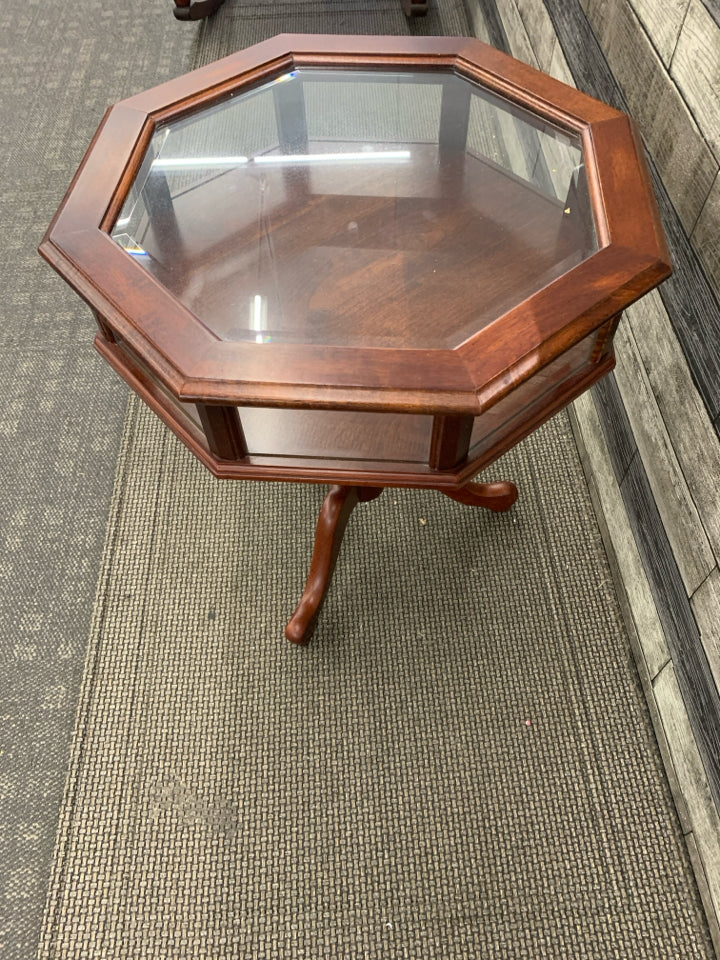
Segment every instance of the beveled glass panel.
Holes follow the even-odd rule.
[[[221,339],[330,345],[450,349],[593,253],[597,245],[580,140],[450,71],[403,72],[301,69],[158,128],[111,235]]]

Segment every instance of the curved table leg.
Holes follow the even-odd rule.
[[[211,15],[217,11],[225,0],[175,0],[174,14],[176,19],[184,21],[192,21],[202,19]]]
[[[306,643],[312,634],[329,587],[342,542],[345,529],[350,516],[358,502],[367,502],[379,496],[384,491],[382,487],[335,486],[331,488],[324,501],[318,522],[313,556],[307,583],[302,597],[286,628],[286,638],[295,643]]]
[[[444,489],[440,491],[450,498],[466,505],[483,507],[496,512],[504,512],[510,509],[518,497],[518,490],[514,483],[507,481],[486,482],[471,482],[457,491]]]

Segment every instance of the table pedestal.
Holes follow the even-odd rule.
[[[341,485],[333,485],[327,495],[320,512],[311,567],[303,595],[286,629],[286,639],[301,645],[310,639],[329,588],[347,523],[354,508],[359,502],[368,502],[380,496],[384,488]],[[488,483],[472,482],[458,490],[440,490],[448,497],[466,505],[483,507],[498,512],[508,511],[518,498],[518,490],[511,481],[500,481]]]

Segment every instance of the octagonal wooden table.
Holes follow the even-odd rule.
[[[473,39],[291,36],[275,38],[111,107],[39,249],[92,308],[100,328],[95,340],[99,352],[217,477],[331,483],[321,514],[307,589],[285,633],[294,642],[309,638],[328,587],[348,517],[357,503],[377,497],[386,486],[433,488],[466,505],[507,511],[518,495],[512,482],[478,483],[472,477],[613,368],[613,335],[622,309],[670,274],[669,260],[637,132],[628,117]]]

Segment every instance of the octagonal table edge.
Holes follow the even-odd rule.
[[[612,208],[607,218],[607,237],[622,231],[627,219],[627,204],[613,202],[613,186],[600,171],[594,152],[607,149],[609,129],[629,131],[646,192],[652,188],[637,137],[627,116],[471,38],[353,38],[283,35],[119,103],[108,111],[65,198],[40,247],[41,253],[96,310],[112,322],[183,400],[206,394],[211,402],[305,404],[312,396],[317,407],[339,405],[344,409],[427,410],[440,399],[446,412],[477,413],[495,394],[489,391],[481,401],[473,391],[489,372],[491,384],[507,373],[502,361],[494,372],[484,369],[479,376],[473,365],[473,344],[463,346],[458,352],[469,375],[452,378],[456,393],[437,383],[431,390],[387,388],[378,401],[378,382],[371,390],[358,383],[330,384],[319,374],[309,384],[238,383],[234,377],[207,377],[202,360],[191,369],[174,356],[170,337],[141,330],[124,308],[122,290],[109,297],[93,280],[82,255],[68,253],[69,246],[106,244],[103,255],[118,261],[121,281],[126,282],[131,268],[141,271],[118,247],[112,252],[107,230],[125,196],[156,123],[158,110],[168,110],[167,101],[180,91],[185,99],[200,75],[214,99],[222,95],[217,83],[242,84],[249,74],[238,74],[238,64],[252,70],[260,63],[270,74],[288,65],[286,47],[294,47],[291,62],[324,62],[323,57],[346,58],[350,48],[366,64],[369,58],[422,57],[435,64],[445,58],[462,65],[463,74],[493,88],[492,78],[509,73],[514,96],[538,83],[573,107],[554,111],[564,125],[581,129],[587,143],[597,210]],[[211,351],[241,351],[243,347],[223,345],[186,309],[174,303]],[[647,202],[652,226],[645,230],[643,240],[654,240],[654,255],[665,244],[653,196]],[[522,377],[530,376],[547,359],[537,354],[533,366],[525,361],[536,348],[531,342],[523,344]],[[586,314],[574,325],[579,338],[589,320],[599,326],[607,319],[607,305],[597,314]],[[124,144],[110,160],[112,177],[100,147],[103,139]],[[542,97],[533,94],[532,101],[517,99],[521,104],[542,113]],[[468,54],[486,63],[474,72],[468,67]],[[487,331],[481,331],[475,343],[487,344]],[[566,323],[560,310],[555,337]],[[654,275],[656,283],[663,278],[662,266]]]

